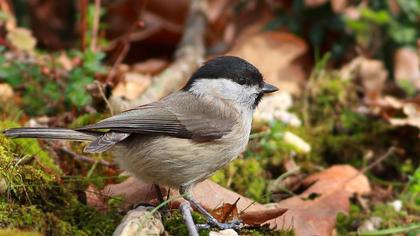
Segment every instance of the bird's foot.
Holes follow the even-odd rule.
[[[214,227],[216,227],[222,230],[229,229],[240,230],[243,226],[243,225],[240,220],[236,220],[226,223],[222,223],[218,221],[213,217],[209,217],[208,219],[208,223],[206,224],[196,224],[196,227],[199,229],[208,229],[213,226]]]

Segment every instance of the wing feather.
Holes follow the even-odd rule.
[[[86,126],[76,130],[85,131],[100,130],[105,129],[113,132],[124,133],[132,133],[165,135],[199,141],[209,141],[220,138],[231,130],[236,120],[235,114],[231,112],[227,112],[223,110],[226,107],[205,102],[194,95],[187,92],[177,92],[159,101],[141,106],[135,108],[103,120],[95,124]],[[97,140],[102,142],[105,140]]]

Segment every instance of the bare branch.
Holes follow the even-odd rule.
[[[113,96],[110,99],[115,111],[122,111],[136,106],[154,101],[181,87],[191,75],[199,66],[203,60],[205,51],[204,39],[204,35],[207,24],[207,19],[204,10],[207,2],[200,0],[193,0],[191,3],[189,13],[185,27],[184,33],[175,55],[175,61],[165,70],[154,78],[151,86],[138,98],[132,101],[123,101],[122,98]]]

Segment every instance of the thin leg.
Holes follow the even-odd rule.
[[[186,224],[189,234],[189,236],[197,236],[199,235],[196,227],[193,220],[192,215],[191,213],[192,209],[189,203],[190,202],[184,202],[180,205],[179,209],[181,212]]]
[[[184,198],[185,199],[190,202],[192,206],[196,209],[203,215],[206,217],[209,225],[196,225],[200,228],[208,228],[209,226],[210,225],[215,226],[221,229],[232,229],[239,230],[242,226],[240,221],[235,221],[228,223],[222,223],[218,221],[206,210],[195,200],[191,193],[191,186],[181,186],[179,192],[180,190],[180,193]]]

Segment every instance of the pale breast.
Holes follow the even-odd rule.
[[[238,119],[242,122],[234,125],[231,132],[220,139],[209,142],[195,142],[188,139],[181,139],[172,137],[156,136],[149,136],[133,135],[123,143],[115,147],[115,153],[117,157],[117,161],[122,168],[130,172],[139,178],[145,181],[173,187],[177,187],[202,181],[209,177],[217,170],[221,168],[237,157],[246,147],[249,137],[251,126],[251,115],[242,119]]]

